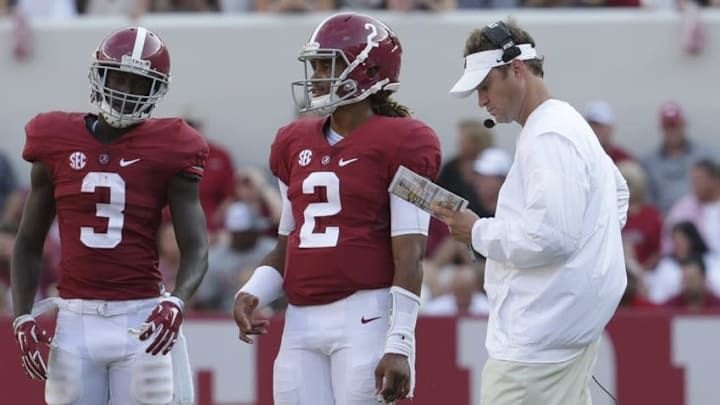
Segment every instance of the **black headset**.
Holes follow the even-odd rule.
[[[482,31],[498,49],[502,49],[503,53],[501,58],[503,62],[507,63],[521,54],[521,51],[515,43],[508,27],[505,22],[499,21],[485,26]]]

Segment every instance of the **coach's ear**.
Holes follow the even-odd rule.
[[[521,77],[526,74],[527,70],[527,68],[524,62],[518,59],[514,59],[511,63],[510,65],[510,69],[509,69],[512,74],[517,77]]]

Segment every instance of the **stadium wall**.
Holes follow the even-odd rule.
[[[674,11],[578,9],[552,10],[503,10],[463,11],[435,14],[377,14],[398,32],[405,50],[398,100],[410,106],[419,118],[431,124],[440,135],[445,156],[455,153],[456,121],[468,117],[481,117],[474,98],[459,100],[449,98],[447,92],[462,70],[462,47],[471,29],[511,15],[533,33],[546,60],[546,77],[554,96],[580,106],[593,98],[609,100],[618,114],[616,141],[640,155],[657,145],[657,109],[663,100],[675,99],[687,108],[691,136],[719,150],[720,142],[714,119],[719,111],[717,73],[720,59],[720,10],[704,10],[702,17],[709,41],[702,55],[687,56],[681,45],[682,17]],[[290,94],[290,82],[301,78],[304,69],[294,56],[324,14],[288,15],[255,15],[173,14],[144,16],[139,22],[158,32],[171,47],[173,80],[168,96],[156,113],[160,116],[177,115],[191,105],[196,115],[206,119],[206,135],[228,146],[238,164],[258,164],[266,168],[270,144],[277,129],[293,118],[294,108]],[[23,183],[29,183],[29,166],[21,161],[24,123],[38,112],[48,110],[87,110],[88,88],[87,76],[90,53],[109,31],[131,24],[127,19],[95,17],[61,22],[37,22],[33,24],[33,57],[28,61],[16,61],[11,55],[12,24],[8,17],[0,21],[0,70],[2,149],[11,155]],[[495,128],[498,144],[512,151],[519,126],[507,125]]]
[[[603,337],[594,376],[622,405],[704,405],[717,404],[717,377],[720,372],[720,313],[672,312],[657,310],[620,310],[610,323]],[[272,319],[270,334],[260,338],[256,345],[247,345],[237,340],[237,328],[229,316],[196,316],[187,317],[184,327],[196,384],[197,405],[272,405],[272,365],[279,346],[282,328],[282,318]],[[412,401],[403,401],[398,405],[479,405],[480,373],[487,356],[484,344],[487,323],[484,318],[437,318],[421,317],[417,326],[418,344],[416,399]],[[17,348],[11,333],[0,333],[0,358],[3,362],[0,372],[0,404],[43,405],[43,387],[41,383],[29,380],[22,372]],[[612,405],[613,401],[592,382],[593,405]],[[11,331],[11,319],[0,319],[0,330]],[[53,319],[42,319],[46,326],[52,328]]]

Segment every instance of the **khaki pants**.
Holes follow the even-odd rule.
[[[592,405],[589,387],[589,383],[597,358],[599,339],[589,345],[577,357],[561,363],[525,363],[488,359],[482,373],[481,384],[481,405]]]

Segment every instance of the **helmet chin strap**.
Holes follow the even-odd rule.
[[[103,101],[100,106],[99,110],[104,119],[111,127],[120,129],[122,128],[126,128],[139,123],[145,120],[145,118],[138,119],[130,115],[118,114],[113,114],[114,111],[111,106],[107,101]]]
[[[338,104],[331,104],[331,97],[329,93],[324,95],[312,98],[310,105],[311,109],[323,115],[331,115],[335,110]]]
[[[316,111],[324,115],[330,115],[335,111],[337,107],[356,103],[364,100],[373,94],[384,89],[389,81],[389,79],[385,79],[378,82],[359,95],[351,98],[335,100],[330,93],[312,98],[310,106],[312,110]],[[388,91],[394,91],[398,88],[391,85],[388,85],[387,87],[393,87]]]
[[[107,124],[114,128],[120,129],[129,127],[135,124],[134,122],[130,122],[121,120],[114,117],[112,117],[103,112],[101,112]]]

